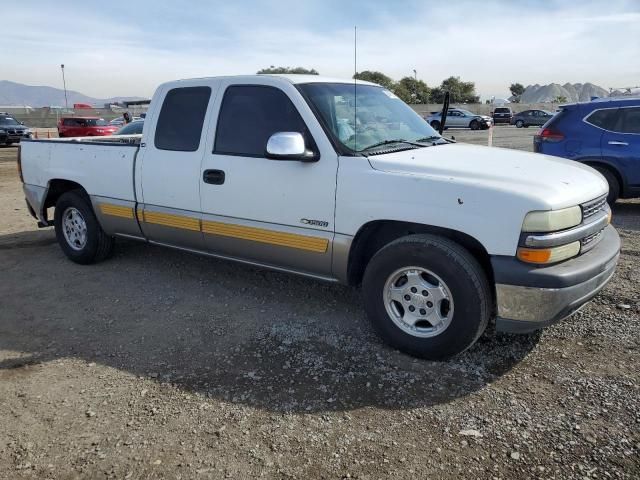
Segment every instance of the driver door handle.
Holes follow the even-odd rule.
[[[225,172],[221,170],[205,170],[203,173],[203,181],[206,183],[216,185],[220,185],[224,184],[225,180]]]
[[[608,141],[609,146],[610,145],[627,146],[628,146],[628,144],[627,142],[615,141]]]

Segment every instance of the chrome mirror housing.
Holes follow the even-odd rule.
[[[300,132],[277,132],[272,135],[267,142],[265,156],[270,159],[283,160],[316,161],[316,154],[306,148],[304,137]]]

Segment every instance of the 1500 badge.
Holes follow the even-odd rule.
[[[324,227],[328,227],[329,223],[325,221],[303,218],[300,220],[302,224],[315,226]]]

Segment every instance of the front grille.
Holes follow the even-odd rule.
[[[595,215],[604,209],[606,205],[606,196],[603,196],[585,203],[581,205],[583,213],[583,221],[585,221],[589,218]]]

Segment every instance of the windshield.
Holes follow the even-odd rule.
[[[5,116],[0,116],[0,125],[8,126],[12,126],[21,125],[18,121],[11,117]]]
[[[442,139],[437,132],[413,110],[390,91],[378,86],[345,84],[316,83],[299,85],[300,89],[321,117],[321,120],[337,141],[351,151],[362,152],[377,145],[381,146],[396,142],[434,142]]]
[[[90,127],[97,126],[106,126],[109,124],[103,119],[87,119],[86,121],[86,125]]]
[[[120,128],[115,134],[118,135],[124,135],[141,134],[143,129],[143,121],[137,121],[126,125]]]

